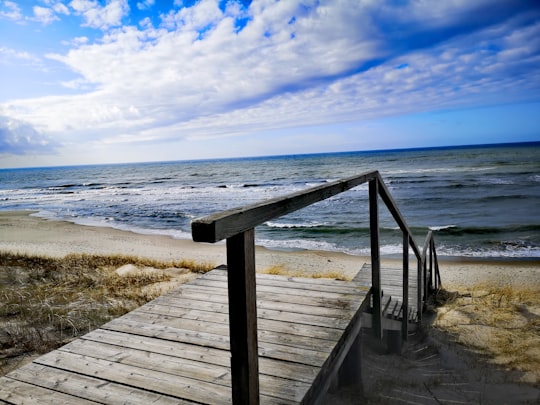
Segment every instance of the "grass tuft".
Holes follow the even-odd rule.
[[[282,265],[274,265],[270,267],[259,271],[259,273],[264,274],[277,275],[291,277],[316,278],[325,278],[338,280],[345,281],[349,281],[351,279],[338,272],[333,271],[325,272],[312,273],[299,271],[292,271],[287,269]]]
[[[214,268],[213,264],[196,262],[191,260],[161,261],[132,256],[73,254],[58,258],[0,252],[0,375],[6,372],[5,368],[10,359],[21,355],[46,353],[116,317],[120,316],[161,295],[161,289],[152,287],[171,280],[171,273],[167,269],[186,269],[198,273],[204,273]],[[129,263],[141,270],[120,274],[115,270]]]
[[[461,288],[458,292],[450,293],[443,293],[443,297],[434,326],[454,336],[458,342],[475,349],[488,355],[494,363],[509,369],[518,370],[524,372],[526,381],[540,382],[540,290],[536,288],[508,286],[502,287],[486,284],[482,284],[467,288]]]

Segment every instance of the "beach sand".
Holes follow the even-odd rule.
[[[335,403],[356,403],[360,394],[374,403],[395,403],[408,398],[409,403],[442,403],[441,386],[453,393],[455,401],[465,403],[538,403],[540,399],[539,378],[540,360],[535,369],[534,359],[540,350],[540,344],[532,343],[533,370],[525,373],[497,362],[485,354],[459,340],[455,329],[461,320],[452,323],[451,309],[442,309],[447,325],[437,326],[437,310],[427,317],[423,331],[410,339],[401,356],[385,354],[376,342],[366,335],[363,356],[364,383],[340,390],[328,399]],[[72,253],[132,255],[167,261],[184,259],[217,265],[226,263],[224,242],[212,245],[156,235],[145,235],[108,228],[77,225],[69,222],[48,220],[32,216],[30,212],[0,212],[0,251],[59,257]],[[502,261],[451,258],[439,261],[443,286],[449,291],[466,293],[479,286],[527,288],[540,292],[540,260],[514,260]],[[257,247],[256,254],[257,271],[265,271],[273,267],[289,273],[309,275],[320,274],[338,274],[350,280],[370,258],[334,252],[306,251],[284,252]],[[538,325],[540,308],[527,307],[528,316]],[[394,259],[382,259],[383,266],[399,266],[401,261]],[[390,388],[381,385],[381,381],[391,381]],[[538,337],[540,333],[537,329],[533,332]],[[438,384],[435,391],[434,380]]]

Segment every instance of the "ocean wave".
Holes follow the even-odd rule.
[[[526,233],[537,234],[540,230],[540,225],[536,224],[529,225],[513,225],[498,227],[476,226],[467,227],[457,226],[447,226],[437,230],[437,234],[442,235],[449,235],[453,236],[464,235],[480,235],[516,233]]]
[[[282,223],[269,221],[264,224],[265,225],[270,228],[289,229],[314,228],[324,226],[324,224],[322,223]]]
[[[515,181],[509,179],[499,178],[488,178],[484,180],[484,181],[489,184],[500,185],[511,185],[515,184]]]
[[[511,244],[506,246],[502,245],[489,248],[488,247],[480,248],[476,246],[449,246],[442,244],[436,246],[438,256],[442,257],[446,256],[451,257],[491,258],[536,258],[540,257],[540,247],[521,247]]]
[[[442,225],[438,226],[432,226],[428,227],[429,230],[436,231],[440,231],[451,228],[455,228],[457,226],[455,225]]]

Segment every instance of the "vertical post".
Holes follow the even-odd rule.
[[[433,239],[430,239],[429,246],[429,291],[430,295],[434,287],[433,284]]]
[[[407,341],[408,337],[408,323],[409,307],[408,303],[409,287],[409,236],[408,232],[403,232],[403,279],[402,283],[403,290],[402,294],[403,300],[403,310],[402,329],[402,339]]]
[[[230,336],[232,387],[232,404],[259,404],[259,383],[258,360],[256,297],[254,228],[243,233],[238,234],[227,239],[227,254]]]
[[[423,267],[421,259],[417,259],[417,302],[418,320],[421,321],[422,319],[423,308],[422,307],[422,293],[423,289],[422,270]]]
[[[428,289],[427,270],[427,255],[423,263],[423,295],[422,310],[424,309],[424,305],[427,300],[428,294]]]
[[[369,200],[370,222],[370,234],[371,256],[372,281],[373,301],[373,328],[375,336],[382,339],[382,316],[381,293],[380,255],[379,234],[378,201],[378,179],[369,181]]]
[[[442,285],[440,277],[440,272],[439,268],[437,255],[435,247],[435,242],[433,242],[434,244],[433,252],[434,256],[435,272],[436,280],[436,284],[435,288],[438,290],[441,286]]]

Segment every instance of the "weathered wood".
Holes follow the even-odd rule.
[[[239,234],[234,234],[227,239],[228,288],[229,306],[230,337],[232,381],[232,396],[234,404],[259,404],[259,381],[257,333],[256,283],[255,270],[254,229],[250,228]]]
[[[423,289],[422,282],[422,273],[423,265],[421,260],[418,260],[417,263],[417,304],[416,302],[417,307],[418,319],[422,321],[422,293]]]
[[[160,405],[187,404],[192,403],[180,399],[112,382],[108,382],[101,379],[39,364],[32,363],[11,373],[10,377],[20,382],[32,385],[28,390],[39,392],[39,388],[48,389],[53,403],[55,398],[59,399],[65,394],[66,402],[72,404],[87,403],[87,400],[96,402],[91,403],[125,404],[128,397],[131,403],[148,403]],[[40,400],[45,398],[39,394]],[[1,387],[4,382],[0,382]]]
[[[269,310],[290,312],[310,315],[314,315],[314,306],[316,309],[316,315],[335,318],[346,317],[346,312],[344,313],[342,303],[339,307],[333,306],[323,307],[307,297],[302,300],[296,300],[292,303],[289,302],[277,301],[278,299],[289,296],[283,294],[276,294],[271,298],[276,298],[276,302],[260,298],[257,300],[258,316],[261,320],[266,318],[260,315],[260,311],[265,309]],[[163,311],[176,311],[176,308],[195,311],[201,309],[201,303],[197,300],[188,299],[188,297],[178,298],[171,297],[169,300],[156,300],[147,306],[139,310],[142,311],[151,312],[153,307],[161,307]],[[205,301],[204,306],[204,310],[217,314],[228,314],[228,306],[224,299],[224,302]],[[267,298],[271,294],[266,294]],[[357,291],[364,291],[363,289]]]
[[[275,287],[288,291],[289,289],[297,291],[291,291],[292,294],[299,290],[308,292],[310,294],[315,291],[326,292],[333,292],[342,294],[348,291],[352,294],[356,294],[359,287],[354,284],[344,286],[342,281],[331,279],[323,279],[325,283],[321,283],[321,279],[315,278],[285,277],[266,274],[257,274],[257,292],[262,286]],[[217,272],[212,271],[195,280],[189,284],[196,285],[209,286],[216,285],[226,279],[227,275],[224,270],[222,275]]]
[[[282,216],[328,198],[357,186],[377,177],[378,172],[371,172],[329,183],[285,196],[267,200],[259,203],[229,210],[192,221],[192,230],[193,240],[199,242],[208,242],[213,243],[247,231],[271,219]]]
[[[322,297],[314,292],[311,296],[307,295],[297,296],[292,294],[286,290],[284,291],[276,288],[271,291],[257,291],[257,296],[259,300],[270,301],[288,304],[295,304],[317,306],[321,306],[331,308],[343,308],[345,304],[350,301],[353,296],[349,294],[338,296],[326,297]],[[226,292],[226,290],[211,289],[201,286],[193,286],[188,289],[177,291],[172,293],[172,297],[183,299],[192,299],[197,301],[217,303],[220,304],[228,302]],[[359,286],[358,293],[362,294],[365,293],[365,289]]]
[[[434,251],[433,244],[433,240],[431,237],[429,244],[429,287],[430,291],[434,289],[433,276],[433,249]]]
[[[403,302],[403,290],[402,286],[403,280],[401,268],[390,267],[386,267],[381,268],[381,272],[384,276],[381,280],[381,288],[384,293],[381,301],[383,310],[386,306],[389,299],[393,302],[399,301],[400,309]],[[416,276],[409,275],[409,286],[408,303],[409,309],[416,308],[417,300],[417,289]],[[371,279],[371,264],[364,264],[361,271],[357,275],[355,278],[356,282],[361,283]],[[389,312],[393,310],[393,305],[390,305]]]
[[[129,396],[130,403],[141,404],[151,403],[164,404],[188,401],[211,403],[230,403],[232,399],[232,376],[230,364],[230,346],[227,328],[227,296],[215,293],[220,290],[227,291],[227,281],[223,278],[224,270],[207,276],[213,283],[221,278],[221,288],[216,284],[211,288],[220,303],[211,303],[208,307],[203,300],[183,307],[168,307],[167,300],[180,301],[185,304],[190,299],[178,298],[178,290],[160,298],[45,356],[9,375],[17,386],[28,387],[24,394],[29,395],[30,388],[52,404],[56,397],[61,404],[63,395],[78,398],[67,403],[85,403],[80,398],[101,403],[124,403]],[[267,292],[265,310],[258,311],[258,341],[260,402],[264,404],[307,403],[314,400],[321,387],[326,387],[329,376],[335,375],[349,347],[343,338],[351,334],[351,323],[358,327],[356,316],[367,308],[365,289],[356,287],[358,283],[335,281],[332,285],[326,303],[334,301],[335,305],[326,309],[316,305],[302,305],[301,312],[297,312],[297,306],[283,302],[280,310],[272,308],[273,293]],[[307,292],[311,287],[313,294],[324,294],[325,280],[309,280],[310,288],[302,289],[299,280],[293,282],[294,288],[280,287],[280,279],[284,285],[292,283],[285,277],[264,275],[271,285],[265,286],[275,291],[288,290],[283,294],[274,294],[284,299],[297,291]],[[179,290],[200,290],[201,286],[188,284],[179,286]],[[345,288],[341,300],[336,289],[340,284]],[[27,399],[19,399],[14,403],[26,403]],[[327,326],[309,325],[311,321]],[[0,391],[0,395],[7,396],[9,391]],[[341,304],[342,314],[335,314]],[[214,314],[215,304],[221,311]],[[357,291],[356,298],[350,291]]]
[[[371,264],[371,268],[372,278],[371,283],[372,289],[373,311],[373,331],[376,337],[382,339],[382,327],[381,288],[380,259],[379,227],[378,208],[378,181],[377,179],[369,181],[369,203],[370,225]]]
[[[159,392],[173,397],[206,403],[230,403],[230,388],[225,386],[169,374],[164,372],[117,363],[88,356],[82,356],[58,350],[36,359],[34,363],[71,371],[83,375],[96,377],[106,381],[114,381],[125,385],[129,385],[153,392]]]
[[[362,317],[364,312],[367,308],[367,301],[364,301],[343,333],[334,351],[330,354],[322,366],[318,377],[311,386],[309,392],[305,395],[304,403],[318,403],[323,393],[327,392],[332,383],[336,379],[342,364],[359,336],[362,325]]]
[[[257,283],[257,293],[259,292],[278,293],[288,295],[292,294],[303,297],[309,297],[313,296],[314,292],[320,297],[332,300],[339,296],[340,297],[354,297],[357,293],[359,287],[348,287],[341,291],[338,289],[333,289],[331,286],[327,288],[321,285],[314,288],[295,288],[295,285],[284,286],[283,283],[276,282],[276,283],[263,282],[261,283]],[[221,289],[221,280],[202,280],[195,280],[193,284],[195,286],[200,286],[204,288],[208,288],[210,290],[214,288]],[[217,293],[223,294],[223,290]]]
[[[381,176],[378,174],[378,193],[385,204],[385,205],[398,225],[402,232],[410,234],[408,226],[399,209],[397,204],[391,195],[384,182]],[[411,246],[417,258],[421,257],[420,256],[420,252],[416,244],[413,239]]]
[[[434,262],[435,264],[436,284],[435,286],[436,290],[440,289],[442,285],[439,267],[436,249],[435,246],[434,238],[432,238],[433,248]]]
[[[10,404],[39,405],[70,405],[74,404],[91,405],[97,404],[98,402],[93,401],[75,396],[64,394],[55,390],[52,390],[14,379],[10,377],[0,377],[0,401]]]
[[[135,349],[139,349],[143,348],[149,352],[167,355],[173,359],[177,358],[180,363],[185,359],[202,362],[208,364],[226,367],[230,367],[230,353],[226,351],[204,346],[189,344],[150,337],[99,329],[88,334],[82,337],[82,340],[87,340],[103,344],[116,346],[120,351],[122,348]],[[315,377],[318,371],[317,367],[303,364],[262,357],[260,360],[260,371],[261,375],[274,376],[311,383]],[[264,393],[264,383],[262,390]]]
[[[409,233],[403,232],[403,267],[402,288],[402,292],[403,302],[402,306],[403,310],[402,331],[402,339],[407,341],[408,337],[408,328],[409,320],[407,315],[409,312],[409,307],[408,303],[409,299],[409,242],[410,238]]]
[[[219,366],[198,361],[184,359],[180,362],[174,357],[167,355],[159,354],[144,350],[144,347],[138,348],[123,348],[119,351],[117,347],[99,342],[87,341],[80,339],[60,349],[73,354],[98,358],[136,367],[142,370],[153,370],[225,386],[230,388],[231,382],[230,368],[223,366]],[[264,387],[263,391],[268,395],[279,398],[300,400],[297,397],[309,389],[309,383],[291,380],[278,375],[271,377],[261,374],[261,383]]]
[[[294,322],[295,317],[284,313],[279,321],[261,320],[260,325],[265,328],[259,332],[260,343],[267,342],[282,345],[303,347],[321,351],[324,346],[322,340],[330,340],[339,338],[342,329],[346,327],[348,322],[337,322],[329,317],[327,321],[318,321],[328,326],[311,325],[304,320],[303,324]],[[204,339],[208,334],[228,337],[228,323],[216,323],[208,319],[193,320],[185,317],[164,316],[157,313],[132,313],[131,320],[138,322],[142,328],[151,328],[151,325],[159,325],[166,328],[170,331],[175,331],[186,335],[195,334],[199,331],[204,330],[206,335],[200,337]]]

